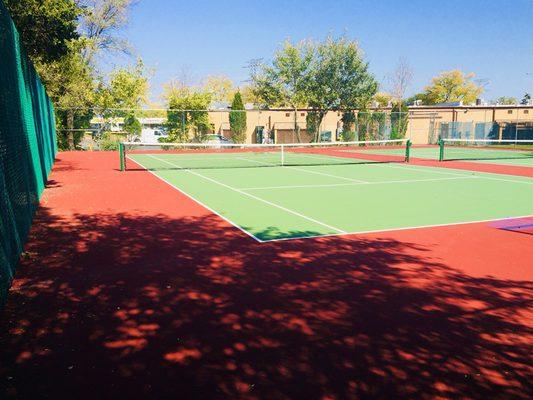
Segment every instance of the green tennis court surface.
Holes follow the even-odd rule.
[[[422,227],[509,218],[533,215],[533,179],[527,178],[407,165],[402,163],[352,164],[331,164],[332,160],[326,159],[323,165],[292,166],[259,168],[209,168],[213,163],[214,154],[131,154],[127,157],[231,223],[259,241],[263,241]],[[242,154],[241,161],[251,158],[253,165],[254,155]]]
[[[533,167],[533,145],[522,148],[511,146],[504,146],[491,148],[481,147],[480,148],[463,146],[454,147],[454,146],[445,147],[445,160],[451,161],[451,160],[475,162],[518,166]],[[439,160],[439,145],[420,147],[413,146],[410,151],[411,157],[436,160]],[[402,150],[396,149],[373,149],[365,151],[372,154],[393,155],[400,155]]]

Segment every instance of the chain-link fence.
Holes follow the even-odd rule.
[[[57,151],[54,114],[53,107],[33,66],[27,57],[22,47],[19,35],[2,1],[0,0],[0,53],[2,57],[0,64],[0,305],[5,299],[5,295],[27,238],[34,214],[43,191]]]

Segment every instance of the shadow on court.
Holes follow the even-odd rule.
[[[389,240],[332,237],[314,240],[259,244],[210,216],[173,219],[167,217],[126,214],[75,215],[59,218],[41,207],[2,319],[0,381],[5,398],[114,398],[173,398],[328,399],[457,398],[526,399],[531,397],[531,330],[526,326],[532,288],[527,282],[469,277],[431,258],[429,250],[416,245]]]

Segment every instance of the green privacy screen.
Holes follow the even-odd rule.
[[[53,164],[55,155],[57,150],[53,107],[39,78],[32,64],[27,57],[14,24],[2,1],[0,0],[0,306],[4,303],[6,294],[28,234],[36,208]]]

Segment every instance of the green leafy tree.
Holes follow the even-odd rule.
[[[142,130],[142,126],[140,122],[136,117],[134,113],[129,113],[124,120],[124,126],[123,124],[124,130],[127,135],[127,141],[130,142],[135,141],[141,134]]]
[[[125,51],[129,48],[126,42],[120,38],[120,31],[127,21],[127,12],[133,0],[5,0],[14,19],[26,48],[54,103],[59,131],[58,140],[61,149],[74,149],[80,138],[79,128],[87,127],[93,114],[90,110],[98,99],[95,82],[98,74],[95,66],[105,52],[121,50]]]
[[[253,87],[250,85],[245,85],[239,88],[239,92],[240,92],[244,103],[250,103],[254,105],[255,106],[260,106],[261,102],[261,101],[257,96],[254,91]]]
[[[93,114],[91,108],[93,104],[95,86],[94,71],[82,56],[79,50],[83,44],[78,41],[69,43],[69,52],[59,59],[46,64],[42,63],[37,64],[42,79],[46,86],[49,95],[55,105],[58,134],[58,144],[60,149],[75,149],[81,137],[80,128],[87,128]]]
[[[356,134],[355,130],[356,114],[352,111],[344,111],[341,118],[343,125],[341,136],[343,141],[351,141],[355,140],[355,134]]]
[[[116,135],[105,134],[111,122],[120,123],[123,118],[123,130],[127,141],[133,141],[141,132],[142,128],[139,122],[135,116],[135,112],[140,109],[147,99],[148,89],[148,72],[144,66],[143,62],[139,59],[135,65],[129,66],[112,71],[108,82],[100,80],[96,93],[95,103],[98,113],[104,119],[104,130],[103,134],[100,138],[100,146],[105,142],[110,142],[117,139]]]
[[[403,103],[395,103],[392,109],[391,116],[390,115],[391,123],[391,132],[390,139],[401,139],[405,138],[407,130],[408,122],[408,114],[409,110],[407,104]]]
[[[358,135],[357,140],[379,140],[387,138],[387,132],[388,126],[387,122],[388,118],[388,114],[380,111],[374,112],[365,111],[363,112],[358,112],[356,122]]]
[[[246,138],[246,114],[245,109],[240,92],[235,93],[231,107],[232,110],[229,114],[229,119],[230,127],[232,134],[232,139],[237,143],[244,143]]]
[[[351,41],[344,37],[338,38],[329,37],[326,41],[319,43],[304,41],[294,44],[287,41],[282,49],[277,52],[271,65],[259,64],[258,68],[252,69],[252,83],[256,94],[268,106],[284,106],[291,107],[294,111],[294,129],[300,141],[299,128],[297,121],[297,110],[299,106],[308,106],[313,109],[307,116],[308,131],[314,135],[314,141],[320,141],[320,135],[319,128],[324,117],[328,110],[352,110],[366,106],[375,94],[377,90],[377,83],[372,75],[368,71],[368,64],[364,62],[361,51],[355,42]]]
[[[374,95],[373,99],[377,104],[379,108],[384,107],[382,108],[389,106],[392,100],[392,95],[388,93],[383,92],[379,92]]]
[[[518,104],[518,100],[516,98],[512,97],[507,97],[503,96],[501,97],[500,97],[496,100],[497,104],[504,105],[511,105]]]
[[[77,22],[82,10],[73,0],[3,0],[11,15],[20,34],[27,53],[35,62],[41,60],[46,63],[59,60],[71,52],[70,43],[79,37],[77,30]]]
[[[424,93],[418,93],[414,95],[405,99],[404,103],[408,105],[414,105],[416,101],[421,101],[423,104],[425,95]]]
[[[523,98],[519,104],[526,105],[530,104],[531,100],[531,95],[529,93],[525,93],[525,94]]]
[[[212,100],[211,94],[204,91],[200,88],[191,87],[186,85],[181,82],[172,82],[165,87],[165,96],[167,100],[167,122],[166,127],[169,134],[168,137],[160,140],[166,142],[184,142],[189,140],[191,132],[196,140],[201,140],[204,135],[209,132],[210,128],[208,113],[208,109]]]
[[[474,103],[476,99],[483,93],[483,88],[471,81],[475,74],[465,74],[459,70],[445,71],[432,79],[432,84],[426,87],[422,99],[425,104],[433,104],[462,101],[467,104]]]
[[[148,72],[144,66],[143,62],[139,59],[135,65],[121,68],[111,72],[109,82],[100,82],[97,94],[96,103],[105,116],[126,116],[129,110],[140,108],[146,101],[148,93]]]
[[[80,132],[74,129],[87,126],[91,116],[89,111],[77,112],[73,108],[81,108],[90,106],[93,96],[93,72],[80,55],[83,47],[83,40],[79,36],[77,29],[78,19],[83,10],[72,0],[5,0],[6,4],[21,36],[26,51],[32,59],[49,95],[56,106],[56,120],[58,124],[58,144],[60,149],[74,149],[81,136]]]
[[[376,93],[378,85],[376,80],[368,70],[368,64],[364,62],[361,51],[356,42],[351,41],[344,37],[338,38],[329,37],[326,41],[315,45],[316,50],[311,67],[310,79],[308,80],[306,89],[310,107],[314,109],[317,114],[317,126],[320,126],[322,120],[328,110],[343,110],[350,112],[355,109],[364,109]],[[315,132],[315,142],[320,140],[320,132]]]
[[[294,130],[298,141],[301,141],[300,130],[297,119],[297,115],[298,107],[304,106],[308,104],[308,92],[307,87],[308,83],[311,78],[311,66],[314,54],[314,45],[307,41],[303,41],[296,44],[286,41],[283,47],[275,53],[271,64],[260,63],[251,69],[251,80],[254,93],[263,105],[270,107],[275,106],[290,107],[294,112]]]
[[[314,110],[311,110],[307,112],[306,117],[306,129],[308,134],[312,135],[314,136],[316,142],[316,138],[319,134],[320,130],[320,125],[322,118],[322,113],[318,111]]]

